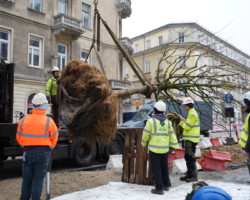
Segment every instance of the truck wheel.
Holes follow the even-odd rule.
[[[79,139],[76,144],[74,153],[74,157],[73,157],[75,162],[77,166],[82,167],[91,165],[96,156],[96,145],[92,146],[87,145],[86,141],[83,139]]]
[[[111,155],[120,154],[122,154],[123,153],[124,143],[122,138],[118,135],[117,134],[116,138],[111,141],[110,148],[109,147],[110,153]]]

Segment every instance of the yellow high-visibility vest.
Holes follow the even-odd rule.
[[[197,143],[200,141],[200,121],[198,115],[198,114],[194,108],[193,108],[188,111],[188,116],[186,120],[180,122],[180,126],[184,129],[183,132],[182,139],[184,140],[188,140],[192,142]]]
[[[52,77],[47,81],[45,95],[48,96],[53,96],[57,95],[57,79],[56,79],[53,77]]]
[[[244,149],[248,140],[249,129],[248,120],[249,122],[250,113],[249,113],[245,120],[244,127],[241,133],[241,137],[238,143],[239,143]]]
[[[164,122],[164,126],[163,124],[162,126],[160,120],[153,118],[152,118],[148,120],[147,121],[146,125],[143,131],[143,133],[141,145],[144,147],[148,144],[148,146],[149,150],[155,153],[166,153],[169,151],[169,147],[176,149],[178,149],[179,145],[174,131],[172,125],[170,121],[166,119]]]

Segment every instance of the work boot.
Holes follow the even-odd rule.
[[[164,191],[169,191],[169,186],[164,186]]]
[[[153,189],[152,188],[151,193],[160,195],[164,195],[164,191],[163,190]]]
[[[186,180],[186,182],[193,182],[198,181],[197,172],[198,171],[194,170],[192,171],[191,171],[190,175]]]
[[[191,177],[191,171],[187,171],[185,174],[185,176],[181,177],[180,178],[181,181],[186,181],[186,179]]]

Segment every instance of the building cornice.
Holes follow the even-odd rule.
[[[25,21],[33,23],[37,25],[43,26],[49,29],[53,26],[46,24],[35,21],[22,17],[18,15],[16,15],[2,11],[0,11],[0,13],[11,17],[19,19]]]
[[[35,85],[41,85],[43,86],[47,83],[43,81],[39,81],[24,79],[14,78],[14,83],[30,84]]]

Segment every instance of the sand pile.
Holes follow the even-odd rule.
[[[87,64],[81,61],[71,61],[63,70],[59,82],[58,90],[60,105],[60,123],[66,126],[70,130],[70,134],[75,137],[85,137],[91,145],[97,141],[101,143],[108,144],[115,135],[117,120],[117,114],[118,100],[112,89],[106,76],[95,67]]]
[[[234,144],[236,145],[230,145],[226,146],[226,145],[219,147],[213,147],[209,148],[211,149],[224,152],[229,152],[231,155],[232,162],[226,162],[226,166],[229,165],[238,165],[245,164],[245,160],[247,159],[243,154],[244,152],[239,144]],[[201,149],[201,158],[197,159],[198,163],[199,162],[203,159],[203,156],[207,155],[209,151],[209,149]],[[227,168],[230,169],[237,169],[235,168]]]

